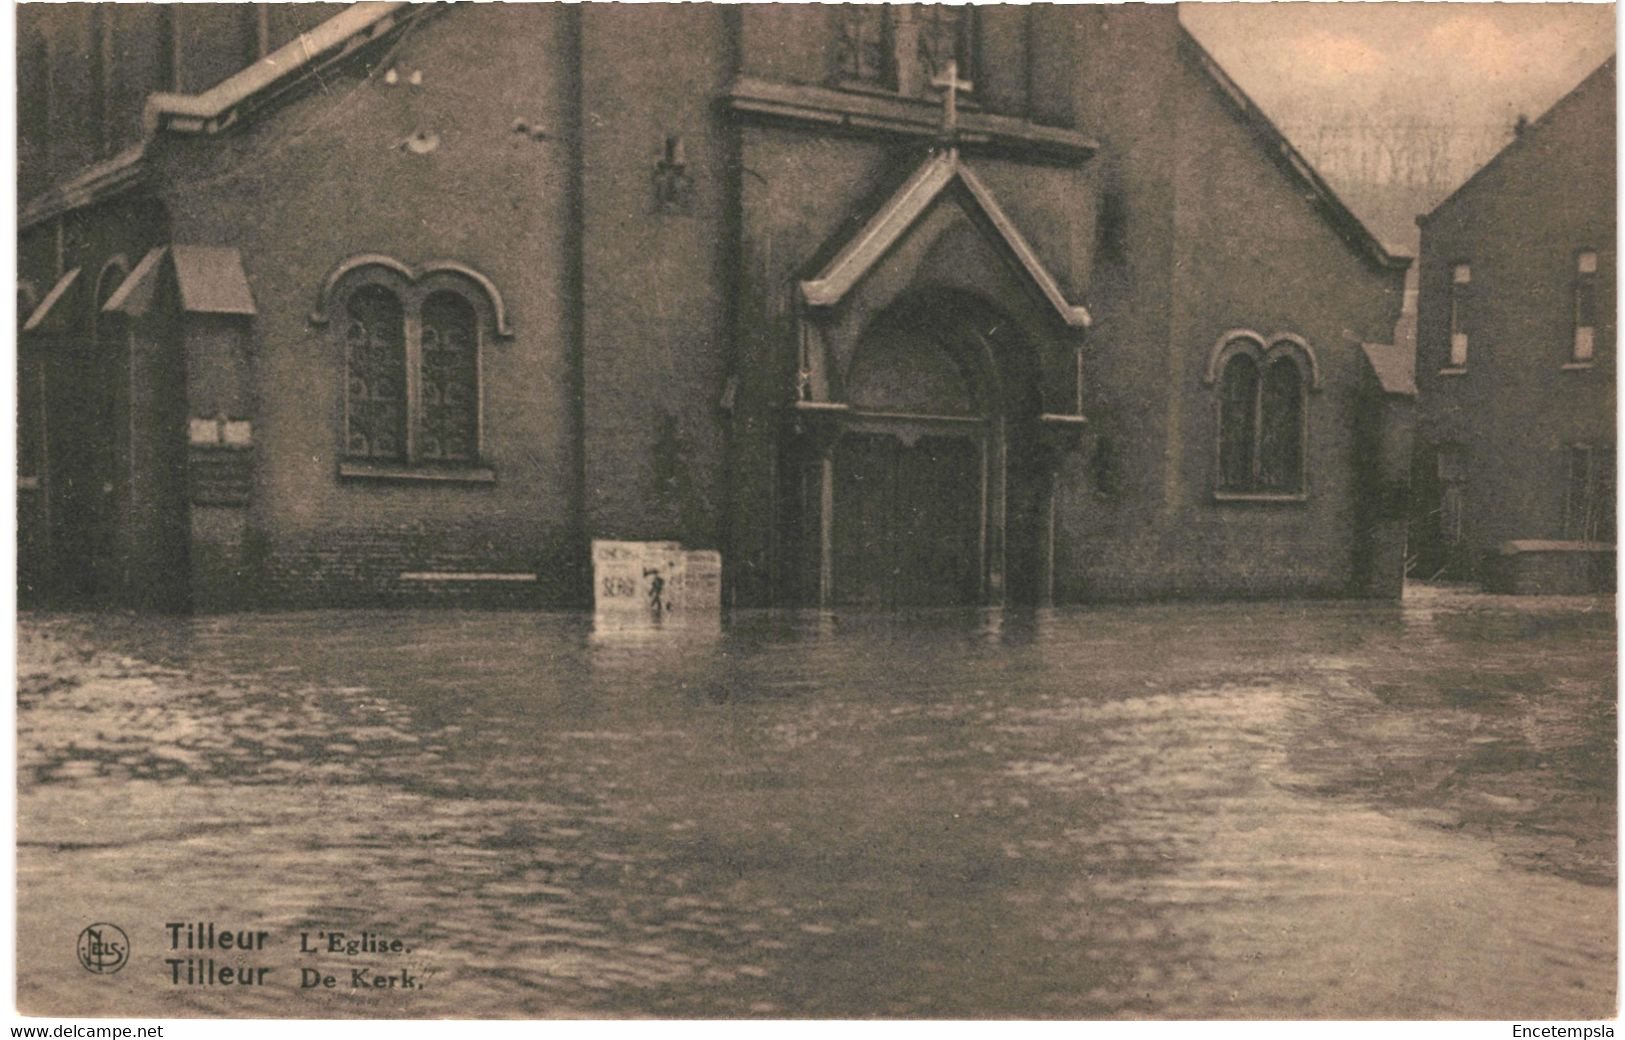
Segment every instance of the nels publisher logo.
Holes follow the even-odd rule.
[[[87,971],[101,975],[117,973],[127,962],[130,947],[127,935],[120,927],[107,923],[95,923],[85,928],[79,935],[76,948],[79,961]]]

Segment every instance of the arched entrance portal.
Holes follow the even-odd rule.
[[[827,414],[827,441],[821,449],[827,493],[817,499],[822,516],[808,517],[821,531],[818,602],[878,606],[932,606],[1035,601],[1039,598],[1041,523],[1047,519],[1048,471],[1026,462],[1032,454],[1023,450],[1039,414],[1035,357],[1013,322],[988,303],[969,294],[947,291],[916,293],[884,311],[864,329],[836,388],[839,404]]]

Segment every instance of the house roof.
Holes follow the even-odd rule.
[[[1400,345],[1361,342],[1361,347],[1383,391],[1388,394],[1404,396],[1415,396],[1418,392],[1414,376],[1414,361],[1410,352]]]
[[[145,116],[148,127],[183,132],[215,133],[235,122],[238,107],[258,98],[300,76],[311,67],[346,55],[397,26],[401,10],[412,6],[408,3],[368,0],[354,4],[201,94],[154,93],[147,101]]]
[[[81,272],[81,267],[74,267],[62,275],[24,323],[22,331],[26,333],[41,330],[52,317],[53,312],[77,281]]]
[[[945,192],[958,185],[968,202],[981,212],[1008,249],[1012,259],[1065,325],[1081,329],[1091,324],[1087,309],[1068,301],[1058,283],[988,189],[959,156],[957,148],[932,151],[911,176],[813,278],[800,282],[801,297],[811,306],[831,306],[840,302]]]
[[[156,290],[158,266],[167,253],[167,247],[158,247],[148,251],[102,306],[103,313],[120,313],[132,316],[144,314],[149,309]]]
[[[1345,204],[1286,137],[1184,26],[1179,25],[1180,52],[1193,67],[1210,79],[1227,103],[1254,134],[1270,158],[1312,197],[1320,214],[1346,244],[1371,265],[1386,270],[1403,270],[1409,267],[1412,257],[1391,253]]]
[[[159,273],[166,255],[171,260],[181,309],[190,313],[199,313],[252,316],[257,313],[238,250],[230,247],[177,244],[150,250],[124,280],[102,307],[102,311],[138,315],[147,312],[155,293]]]
[[[1612,55],[1529,125],[1429,212],[1417,217],[1417,224],[1424,225],[1452,204],[1505,158],[1521,151],[1577,99],[1588,93],[1613,75],[1617,56]],[[1611,93],[1614,88],[1609,84],[1608,88]]]
[[[230,247],[193,245],[172,245],[169,250],[174,264],[181,305],[187,312],[254,316],[256,310],[238,249]]]

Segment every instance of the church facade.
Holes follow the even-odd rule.
[[[19,583],[27,599],[202,610],[295,605],[457,602],[569,605],[591,602],[591,540],[669,540],[722,552],[729,605],[1029,604],[1154,597],[1397,595],[1402,574],[1411,395],[1389,348],[1409,260],[1384,250],[1179,22],[1176,6],[707,5],[24,5],[19,12]]]

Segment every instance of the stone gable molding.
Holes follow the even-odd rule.
[[[988,221],[1020,269],[1058,317],[1068,328],[1086,329],[1092,321],[1086,307],[1068,301],[1059,284],[983,182],[961,161],[957,148],[933,151],[903,186],[854,235],[814,278],[801,281],[798,287],[803,301],[813,307],[835,306],[873,269],[944,193],[958,184],[968,202]]]

